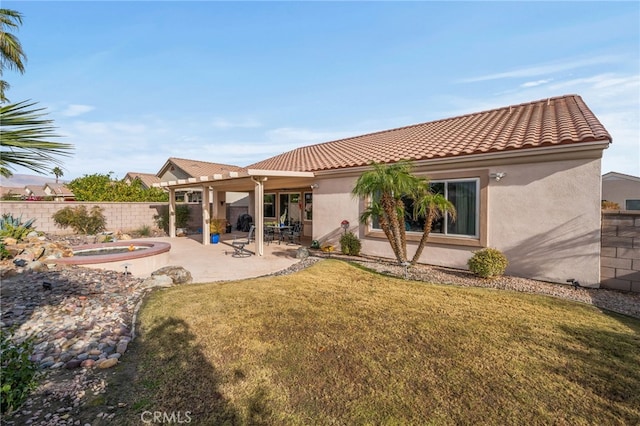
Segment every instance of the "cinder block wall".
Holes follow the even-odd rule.
[[[146,225],[152,228],[157,228],[154,217],[166,203],[131,203],[79,202],[46,202],[40,201],[24,202],[17,202],[1,201],[0,206],[0,214],[10,213],[15,217],[22,217],[23,221],[33,218],[37,219],[34,225],[38,231],[60,235],[73,233],[72,229],[62,229],[57,227],[51,217],[58,211],[66,207],[74,207],[84,204],[89,212],[93,206],[99,206],[103,208],[103,213],[107,222],[107,230],[114,231],[130,232]],[[189,228],[196,229],[201,226],[202,211],[200,204],[189,204],[190,210]]]
[[[601,287],[627,291],[640,292],[640,212],[622,211],[618,212],[604,212],[602,219],[601,277]]]

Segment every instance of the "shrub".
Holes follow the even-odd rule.
[[[15,218],[9,213],[1,215],[0,220],[0,238],[10,237],[19,241],[25,238],[29,233],[35,229],[32,226],[36,219],[30,219],[23,223],[22,222],[22,216]]]
[[[151,234],[151,227],[147,225],[144,225],[137,230],[136,231],[137,234],[143,237],[149,237]]]
[[[189,206],[186,204],[176,204],[175,219],[175,224],[176,228],[186,228],[189,220],[190,214]],[[168,206],[162,206],[159,210],[158,214],[153,216],[159,229],[163,229],[168,235],[169,231],[169,210]]]
[[[361,246],[361,242],[354,233],[349,231],[343,234],[340,239],[341,250],[343,254],[357,256],[360,254]]]
[[[91,235],[96,234],[106,229],[106,219],[102,213],[103,209],[98,206],[93,206],[90,213],[87,210],[86,206],[78,206],[74,208],[70,207],[66,207],[60,210],[53,215],[53,219],[57,226],[63,228],[72,227],[77,234],[87,234]]]
[[[20,343],[16,343],[13,339],[13,333],[4,329],[0,329],[0,354],[2,374],[0,376],[0,410],[3,414],[11,412],[20,407],[28,395],[36,387],[37,373],[37,365],[29,359],[33,349],[33,342],[30,338]]]
[[[601,206],[602,210],[621,210],[620,205],[617,203],[611,201],[603,200],[602,199]]]
[[[470,270],[479,276],[485,278],[502,275],[508,265],[508,260],[501,251],[491,248],[486,248],[475,252],[473,256],[469,259],[468,264]]]
[[[7,250],[5,244],[2,242],[0,242],[0,260],[3,260],[8,258],[11,257],[11,253]]]

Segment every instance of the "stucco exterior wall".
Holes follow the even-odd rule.
[[[505,161],[501,164],[482,164],[467,168],[475,174],[482,173],[486,206],[481,210],[480,229],[486,234],[467,245],[428,243],[420,259],[422,263],[465,269],[473,252],[483,246],[490,246],[503,251],[510,261],[507,274],[566,284],[566,279],[574,279],[584,286],[598,287],[600,280],[600,156],[591,154],[588,158],[529,163]],[[358,176],[319,180],[319,188],[314,191],[314,240],[337,242],[340,236],[340,223],[342,219],[350,220],[353,229],[357,224],[362,205],[350,195]],[[362,241],[362,252],[369,255],[393,258],[387,238],[373,238],[362,225],[357,231]],[[408,255],[412,256],[418,243],[408,241]],[[502,171],[507,175],[498,181],[488,176]],[[464,174],[465,168],[452,169],[449,173]],[[447,174],[446,169],[433,172],[441,177]]]
[[[72,229],[63,229],[56,227],[52,217],[57,211],[67,207],[74,207],[84,204],[89,212],[93,206],[97,205],[103,208],[103,214],[107,221],[107,230],[129,232],[140,228],[146,225],[152,228],[156,228],[156,222],[153,218],[166,203],[120,203],[76,202],[13,202],[1,201],[0,206],[0,214],[9,213],[16,217],[22,216],[23,220],[36,219],[34,226],[39,231],[61,235],[73,233]],[[189,228],[196,229],[201,226],[201,206],[197,204],[189,204],[190,210]]]
[[[625,201],[629,199],[633,199],[637,200],[640,199],[640,182],[635,180],[614,178],[602,179],[602,200],[612,201],[618,204],[621,210],[625,210]]]
[[[600,263],[600,160],[570,160],[524,165],[517,165],[501,167],[508,175],[498,182],[492,180],[489,188],[488,245],[502,250],[509,260],[508,274],[562,283],[569,279],[576,279],[581,285],[597,287],[599,283]]]

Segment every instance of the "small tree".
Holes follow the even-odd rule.
[[[106,219],[102,213],[103,209],[98,206],[93,206],[90,213],[89,213],[84,205],[73,208],[71,207],[66,207],[60,210],[53,215],[53,218],[56,225],[62,228],[72,227],[77,234],[86,234],[93,235],[105,230],[106,228]]]

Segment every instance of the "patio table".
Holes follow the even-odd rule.
[[[274,234],[278,233],[278,244],[282,244],[281,243],[284,239],[285,234],[283,233],[287,230],[291,229],[291,226],[285,225],[267,225],[269,226],[265,226],[265,228],[273,229],[274,233]]]

